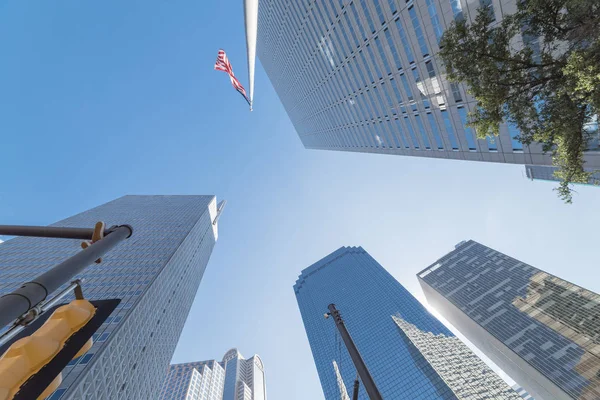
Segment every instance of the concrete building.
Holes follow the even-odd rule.
[[[84,355],[70,362],[63,372],[63,383],[48,399],[154,399],[158,392],[218,236],[217,216],[219,212],[215,196],[125,196],[53,224],[68,227],[93,227],[97,221],[104,221],[108,227],[114,224],[130,224],[134,231],[133,236],[108,252],[101,263],[89,266],[79,277],[84,278],[83,293],[90,300],[116,298],[123,300],[96,333],[93,347]],[[8,292],[80,251],[80,241],[74,240],[20,237],[5,241],[0,246],[0,295]]]
[[[266,400],[266,383],[263,363],[259,356],[255,355],[247,360],[235,349],[231,349],[226,353],[221,362],[214,360],[178,364],[174,364],[169,367],[168,373],[162,387],[159,399],[164,400]]]
[[[496,374],[479,359],[363,249],[359,247],[343,247],[302,271],[294,287],[296,297],[326,400],[350,399],[356,370],[332,320],[322,317],[331,302],[336,305],[383,398],[387,400],[402,399],[521,400],[519,396]],[[368,396],[361,384],[359,399],[367,400]]]
[[[600,400],[600,295],[590,291],[473,241],[464,241],[457,245],[455,250],[440,259],[417,275],[429,303],[470,341],[532,396],[538,400]]]
[[[474,131],[465,125],[467,114],[476,104],[463,85],[449,83],[437,57],[439,41],[443,32],[454,20],[474,18],[479,7],[487,7],[497,21],[516,10],[516,0],[350,0],[328,1],[261,0],[259,8],[258,55],[302,142],[306,148],[519,164],[534,165],[552,165],[551,156],[543,153],[540,145],[523,146],[516,138],[519,132],[513,126],[502,124],[498,138],[477,139]],[[600,153],[596,138],[586,156],[587,168],[600,168]],[[598,137],[597,122],[594,133]]]

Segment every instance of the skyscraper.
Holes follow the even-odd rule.
[[[53,225],[69,227],[93,227],[97,221],[103,221],[109,226],[116,224],[131,224],[134,235],[106,254],[101,264],[91,265],[79,276],[84,279],[83,292],[87,299],[121,298],[122,302],[96,333],[94,346],[84,355],[72,361],[63,372],[63,382],[49,399],[153,399],[158,392],[194,298],[218,235],[217,223],[218,211],[215,196],[126,196],[58,222]],[[0,244],[0,294],[11,291],[23,283],[80,251],[80,242],[73,240],[19,237]]]
[[[264,366],[260,357],[256,355],[246,360],[235,348],[228,351],[221,362],[214,360],[176,364],[170,366],[160,394],[159,400],[266,400],[266,386]]]
[[[537,400],[600,400],[600,296],[592,292],[473,241],[464,241],[457,245],[456,249],[417,275],[429,303],[467,338]]]
[[[303,144],[307,148],[520,164],[552,165],[551,156],[543,153],[540,145],[523,146],[516,138],[519,134],[514,126],[502,124],[498,138],[477,139],[474,131],[466,126],[467,114],[476,104],[463,85],[449,83],[437,57],[439,41],[444,30],[455,20],[474,18],[479,7],[487,7],[498,21],[516,10],[516,1],[415,0],[356,0],[322,1],[261,0],[259,8],[258,55]],[[586,154],[587,168],[600,168],[600,147],[591,142],[592,150]]]
[[[322,317],[331,302],[336,305],[383,398],[387,400],[400,399],[501,399],[520,400],[519,396],[497,375],[492,371],[434,317],[402,286],[361,247],[343,247],[302,271],[294,287],[295,293],[326,400],[348,399],[347,388],[352,388],[357,373],[333,322]],[[360,399],[369,399],[361,385]]]

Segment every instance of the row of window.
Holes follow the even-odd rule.
[[[444,150],[444,146],[441,133],[444,132],[453,150],[459,150],[458,142],[449,113],[445,110],[440,111],[443,123],[443,128],[441,132],[433,112],[413,115],[416,122],[416,130],[408,115],[403,118],[391,119],[393,127],[386,127],[382,120],[375,122],[362,122],[358,124],[340,126],[330,131],[321,132],[318,137],[319,143],[314,144],[337,148],[344,147],[369,147],[417,149],[425,148],[429,151],[432,147],[422,118],[426,118],[430,130],[435,141],[434,145],[440,150]],[[467,110],[460,106],[457,110],[461,123],[465,129],[465,138],[467,146],[470,151],[477,151],[476,138],[472,129],[467,126]],[[511,124],[507,124],[511,140],[513,151],[523,151],[523,146],[518,140],[518,130]],[[497,137],[487,137],[488,151],[498,151]],[[302,138],[311,144],[308,138],[316,136],[314,134]],[[420,135],[423,145],[418,141],[416,131]],[[407,136],[411,139],[412,146],[408,143]],[[407,128],[402,127],[402,120]],[[334,133],[337,129],[338,133]]]
[[[330,64],[332,60],[335,67],[335,60],[332,59],[335,55],[337,59],[337,54],[333,49],[343,49],[342,43],[334,27],[331,31],[329,42],[329,46],[323,46],[323,40],[318,41],[322,44],[320,45],[321,53],[325,53],[326,57],[331,57]],[[340,29],[345,38],[347,47],[352,50],[354,47],[350,43],[347,32],[345,31],[349,31],[355,43],[359,41],[348,16],[348,12],[344,12],[343,18],[340,19]],[[408,40],[406,40],[406,35],[400,19],[399,17],[395,19],[395,24],[398,28],[401,42],[404,46],[405,50],[410,62],[414,62],[414,58]],[[364,30],[360,22],[354,3],[350,3],[350,9],[355,18],[355,22],[361,31],[366,40],[366,35],[364,34]],[[421,32],[421,39],[420,46],[424,54],[428,54],[428,51],[422,35],[422,30],[417,18],[417,23],[416,27],[419,32]],[[322,58],[316,56],[317,61],[321,61],[321,72],[329,71],[326,65],[322,63]],[[289,69],[290,76],[296,76],[298,81],[303,74]],[[390,39],[391,39],[389,28],[385,27],[383,35]],[[367,17],[367,21],[372,20],[368,9],[364,9],[365,5],[363,5],[363,11],[370,17]],[[397,53],[395,44],[388,44],[388,48],[394,49],[390,51]],[[416,19],[417,15],[414,10],[414,6],[410,6],[410,12]],[[399,67],[401,65],[399,58],[400,57],[394,56],[394,61]],[[303,68],[302,72],[308,72],[310,77],[310,72],[316,68]],[[314,61],[310,55],[309,57],[305,57],[306,61]],[[302,79],[301,82],[306,83],[310,82],[310,79]],[[323,39],[328,36],[324,34],[326,32],[322,32],[321,38]],[[320,9],[317,5],[315,8],[321,15]],[[344,24],[341,23],[345,21],[348,28],[344,28]],[[289,82],[289,80],[281,79],[282,82]],[[307,89],[303,91],[299,93],[306,93]],[[370,48],[366,51],[372,52]],[[314,28],[319,27],[318,23]],[[316,83],[319,80],[312,80]],[[381,39],[377,38],[377,42]],[[333,42],[337,42],[335,46]],[[306,42],[302,44],[306,46]],[[326,51],[322,50],[326,47]],[[357,45],[361,45],[358,42]]]

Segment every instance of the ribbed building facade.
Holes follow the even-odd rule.
[[[532,396],[537,400],[600,400],[600,295],[545,272],[474,241],[465,241],[457,245],[456,249],[417,275],[429,303],[470,341]]]
[[[535,400],[527,391],[517,384],[515,384],[511,387],[521,396],[522,399],[527,400]]]
[[[395,323],[410,342],[423,356],[431,366],[444,380],[454,393],[458,399],[467,400],[517,398],[504,381],[494,372],[458,338],[454,336],[448,336],[442,333],[435,335],[430,332],[422,330],[402,318],[400,314],[392,317]]]
[[[477,139],[474,131],[466,126],[467,114],[476,104],[463,85],[448,82],[436,54],[442,33],[454,20],[474,18],[479,7],[486,7],[497,21],[516,10],[516,0],[338,0],[334,1],[296,0],[261,0],[259,8],[258,55],[302,142],[306,148],[508,163],[539,165],[551,165],[551,155],[544,154],[540,145],[523,146],[516,138],[519,134],[513,125],[502,124],[499,136]],[[600,151],[592,142],[594,149],[586,155],[587,167],[600,168]]]
[[[54,226],[92,228],[97,221],[104,221],[108,227],[115,224],[130,224],[133,228],[133,235],[106,254],[101,264],[90,265],[79,277],[84,279],[83,294],[90,300],[119,298],[122,302],[94,335],[94,345],[86,354],[70,362],[63,372],[63,383],[48,399],[155,399],[158,392],[218,236],[217,220],[218,210],[215,196],[125,196],[58,222]],[[19,237],[0,244],[0,294],[9,292],[80,251],[80,241],[73,240]]]
[[[520,400],[519,396],[491,370],[486,366],[440,322],[427,311],[414,297],[361,247],[343,247],[302,271],[294,287],[298,304],[326,400],[350,399],[356,370],[332,320],[322,317],[331,302],[336,305],[383,398],[387,400],[401,399],[422,400],[428,399],[463,400]],[[361,385],[359,399],[368,400],[368,396]]]
[[[266,384],[264,366],[259,356],[255,355],[249,359],[245,359],[236,349],[230,349],[220,362],[214,360],[176,364],[170,366],[159,396],[159,400],[266,400]]]

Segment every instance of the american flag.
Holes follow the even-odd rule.
[[[249,105],[251,105],[250,101],[248,97],[244,88],[239,81],[234,75],[231,65],[224,50],[220,49],[218,55],[214,69],[225,72],[229,75],[232,84],[235,89],[242,95]]]

